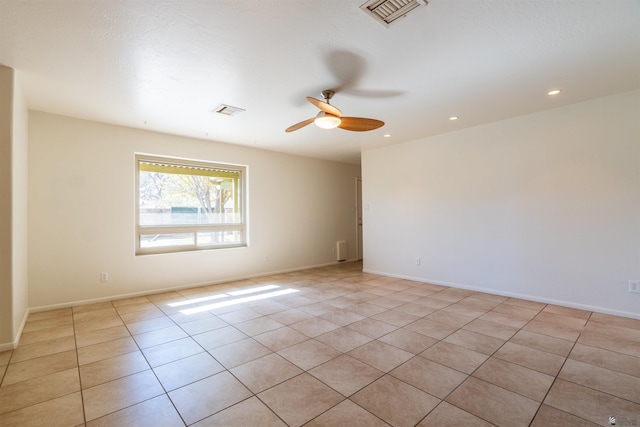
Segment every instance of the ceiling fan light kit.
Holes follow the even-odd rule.
[[[341,123],[340,117],[322,111],[318,113],[318,114],[314,120],[315,125],[323,129],[332,129],[338,127]]]
[[[360,132],[374,130],[383,126],[384,122],[376,119],[353,117],[344,117],[339,109],[329,103],[329,101],[335,93],[333,90],[325,90],[321,93],[326,101],[322,101],[312,97],[306,97],[309,102],[321,110],[316,117],[311,118],[295,124],[286,129],[285,132],[293,132],[311,123],[315,123],[319,127],[325,129],[332,129],[338,127],[345,130]]]

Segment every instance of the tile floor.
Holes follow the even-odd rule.
[[[481,293],[362,273],[360,263],[350,263],[293,273],[31,314],[17,350],[0,353],[0,426],[326,426],[491,426],[574,426],[609,425],[609,416],[617,417],[617,425],[640,425],[640,321]]]

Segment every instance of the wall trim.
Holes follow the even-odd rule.
[[[437,285],[469,290],[507,297],[515,298],[537,302],[556,305],[565,307],[611,315],[625,317],[640,320],[640,313],[628,312],[601,307],[575,303],[568,301],[557,300],[533,295],[524,294],[509,292],[504,292],[493,289],[441,281],[428,279],[412,276],[384,272],[363,268],[363,272],[373,274],[415,281]]]

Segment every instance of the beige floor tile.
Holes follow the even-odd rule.
[[[121,307],[129,305],[144,303],[148,302],[150,300],[145,296],[139,296],[135,297],[123,298],[121,299],[113,300],[112,303],[114,307]]]
[[[534,319],[526,324],[523,328],[525,330],[535,332],[542,334],[574,342],[578,339],[583,328],[575,328],[567,326],[563,324],[551,323]]]
[[[64,308],[37,312],[31,312],[29,315],[26,323],[30,323],[30,322],[54,318],[59,317],[63,317],[72,316],[74,310],[70,307]]]
[[[131,335],[128,330],[124,325],[123,325],[102,329],[84,333],[80,333],[76,332],[76,344],[78,348],[96,344],[122,338],[130,337]]]
[[[446,325],[424,318],[411,323],[403,328],[440,340],[455,332],[458,328],[451,326]]]
[[[286,427],[286,424],[281,420],[265,405],[254,396],[193,424],[194,427],[224,427],[235,426]]]
[[[482,353],[488,355],[492,354],[505,343],[505,340],[474,332],[462,329],[460,329],[449,336],[442,341],[452,344]]]
[[[574,329],[580,330],[587,324],[587,319],[583,318],[569,316],[561,314],[550,312],[545,309],[538,314],[534,319],[540,321],[549,323],[562,325]]]
[[[139,347],[143,349],[166,343],[188,337],[187,333],[185,333],[181,327],[173,325],[169,327],[135,335],[133,337]]]
[[[263,314],[249,308],[245,308],[231,312],[222,314],[218,317],[222,320],[229,324],[235,324],[263,317]]]
[[[532,369],[555,377],[560,370],[566,358],[560,356],[510,342],[506,342],[494,355],[494,357]]]
[[[308,336],[309,337],[313,338],[325,333],[339,328],[340,326],[333,323],[317,317],[316,317],[289,325],[292,328]]]
[[[38,426],[55,427],[63,427],[84,425],[84,418],[81,392],[75,392],[63,396],[17,410],[0,415],[0,426],[7,426],[34,427]]]
[[[489,427],[493,425],[465,411],[443,401],[420,422],[416,427],[427,427],[452,426],[477,427]]]
[[[634,319],[616,316],[600,313],[592,313],[589,319],[591,321],[617,326],[640,330],[640,319]]]
[[[467,316],[460,314],[444,311],[444,309],[435,312],[426,316],[425,315],[425,319],[457,328],[460,328],[474,320],[474,317]]]
[[[122,305],[120,304],[114,304],[117,312],[122,315],[135,312],[139,312],[158,309],[158,307],[152,302],[148,300],[145,296],[145,300],[135,303]]]
[[[67,370],[4,386],[0,387],[0,414],[4,414],[66,395],[80,390],[80,384],[77,367]]]
[[[0,352],[0,365],[7,365],[12,357],[12,354],[15,352],[11,350],[8,351]]]
[[[47,319],[39,320],[35,320],[26,322],[22,333],[26,333],[38,331],[45,329],[68,326],[73,326],[73,319],[71,315],[67,315],[65,316],[59,316]]]
[[[178,388],[195,382],[224,371],[224,367],[209,354],[204,352],[191,356],[153,368],[153,370],[164,388],[168,391],[174,390]]]
[[[550,388],[553,382],[555,377],[518,365],[495,358],[490,358],[472,374],[473,376],[480,379],[534,400],[541,402]]]
[[[569,356],[570,359],[577,360],[586,363],[637,377],[640,377],[640,359],[638,358],[615,352],[594,347],[587,346],[577,343],[574,347]]]
[[[413,302],[415,303],[430,308],[434,310],[439,310],[453,303],[452,302],[446,301],[432,297],[432,295],[418,299]]]
[[[548,304],[541,312],[550,313],[586,320],[589,319],[593,312],[566,307]]]
[[[19,382],[70,369],[76,367],[78,363],[75,349],[23,361],[9,364],[2,382],[2,387]]]
[[[228,326],[217,329],[196,335],[192,335],[192,338],[203,347],[208,350],[247,338],[248,336],[232,326]]]
[[[173,326],[176,324],[170,317],[166,316],[162,316],[149,319],[139,321],[127,324],[127,328],[131,334],[136,335],[144,333]]]
[[[248,338],[209,350],[209,353],[226,368],[229,369],[241,365],[250,361],[267,355],[272,353],[272,350],[256,341],[252,338]]]
[[[466,299],[459,302],[455,303],[443,308],[442,311],[452,313],[459,314],[468,317],[477,318],[487,313],[490,310],[476,307],[469,305],[463,304]]]
[[[473,294],[473,292],[468,290],[452,288],[446,288],[442,290],[435,293],[429,296],[431,297],[454,303],[459,301]]]
[[[495,299],[485,297],[487,294],[483,295],[479,294],[474,294],[467,297],[457,303],[460,304],[473,307],[477,309],[481,309],[485,312],[491,310],[505,301],[501,298]]]
[[[151,370],[147,370],[90,388],[84,390],[83,395],[86,420],[88,421],[92,420],[163,394],[164,391],[155,376]]]
[[[394,310],[402,312],[416,316],[421,318],[436,311],[435,309],[431,308],[412,302],[410,302],[394,308]]]
[[[301,369],[278,354],[272,353],[231,369],[230,372],[236,377],[248,388],[254,393],[258,393],[283,382],[303,372]]]
[[[19,342],[19,346],[27,345],[58,338],[66,337],[74,335],[74,327],[71,323],[70,325],[59,326],[37,330],[37,331],[23,333],[21,337]]]
[[[345,400],[311,421],[304,426],[307,427],[345,426],[353,427],[381,427],[388,426],[388,424],[349,400]]]
[[[400,299],[393,298],[393,293],[389,295],[383,296],[373,299],[366,301],[370,304],[379,306],[387,309],[391,309],[397,307],[406,303],[407,302]]]
[[[80,366],[80,375],[82,387],[84,389],[88,388],[149,369],[149,365],[140,351],[133,352],[91,363]]]
[[[195,335],[210,331],[216,330],[222,328],[230,326],[225,322],[217,316],[210,315],[210,316],[189,322],[180,323],[180,327],[190,335]]]
[[[170,427],[182,427],[185,425],[176,410],[167,396],[163,394],[145,401],[117,411],[105,416],[95,419],[87,423],[87,427],[137,426]]]
[[[132,352],[138,351],[138,347],[132,337],[126,337],[91,345],[77,349],[78,360],[80,366],[90,363]]]
[[[586,420],[562,411],[547,405],[542,405],[531,424],[531,427],[595,427],[599,425],[590,422]]]
[[[400,311],[396,310],[389,310],[370,317],[398,327],[401,327],[420,319],[420,317]]]
[[[148,348],[142,350],[151,367],[155,367],[184,358],[190,356],[203,352],[204,350],[200,345],[191,338],[189,337],[163,344]]]
[[[40,357],[54,354],[70,350],[75,350],[75,340],[74,336],[67,336],[65,337],[43,341],[37,343],[26,345],[21,345],[13,351],[13,356],[10,352],[0,353],[0,365],[7,365],[10,355],[12,363],[20,362]]]
[[[438,342],[438,340],[407,329],[401,328],[377,339],[378,340],[414,354],[418,354]]]
[[[598,425],[609,425],[608,420],[608,416],[614,416],[620,419],[634,420],[639,421],[640,405],[620,398],[569,382],[560,379],[556,379],[544,403],[555,408],[571,414],[588,420]]]
[[[279,351],[280,355],[304,370],[308,370],[340,355],[342,353],[329,346],[315,340],[311,339],[295,345]]]
[[[334,310],[319,317],[324,319],[339,326],[344,326],[364,319],[366,317],[348,310]]]
[[[154,307],[139,311],[133,311],[129,313],[120,313],[120,316],[124,323],[128,325],[131,324],[155,319],[168,317],[163,311],[149,303]],[[129,305],[124,307],[130,307]]]
[[[239,402],[251,397],[251,392],[228,372],[224,371],[220,373],[206,378],[173,391],[169,392],[169,396],[185,422],[189,425],[208,417]]]
[[[421,353],[420,356],[468,374],[470,374],[482,364],[488,357],[487,355],[444,342],[440,342]]]
[[[533,418],[539,406],[538,402],[478,379],[470,377],[446,398],[446,402],[494,424],[506,426],[524,426],[529,424]]]
[[[426,415],[440,403],[439,399],[393,377],[386,375],[352,396],[350,400],[392,425],[397,427],[414,426]]]
[[[462,328],[466,330],[479,333],[504,340],[508,340],[519,331],[519,329],[511,326],[498,324],[496,323],[480,319],[476,319],[469,323]]]
[[[119,315],[116,313],[111,315],[103,317],[92,318],[87,320],[79,321],[74,321],[74,327],[76,333],[84,333],[92,331],[124,325]]]
[[[616,396],[640,404],[640,378],[596,366],[568,358],[558,376],[559,378]]]
[[[344,353],[348,352],[373,340],[369,337],[346,327],[342,327],[316,337],[316,340],[332,347]]]
[[[514,337],[509,340],[510,342],[565,357],[568,355],[574,345],[574,342],[561,339],[546,335],[524,330],[520,330]]]
[[[354,305],[349,307],[347,310],[365,317],[369,317],[376,314],[386,311],[386,309],[382,307],[371,304],[365,303]]]
[[[358,391],[383,375],[383,372],[360,361],[348,355],[342,355],[310,370],[309,373],[338,392],[347,397]]]
[[[306,335],[287,326],[286,326],[254,336],[254,339],[273,351],[278,351],[309,339]]]
[[[374,340],[349,352],[349,355],[384,372],[388,372],[410,359],[415,355],[393,346],[377,340]]]
[[[421,357],[415,357],[402,365],[391,371],[391,375],[411,385],[432,395],[443,399],[465,380],[469,376],[461,372]]]
[[[102,310],[102,309],[113,308],[113,305],[111,301],[104,301],[102,302],[85,304],[77,306],[72,307],[72,311],[74,315],[91,311]]]
[[[300,426],[336,405],[344,399],[341,395],[307,373],[304,373],[282,383],[259,394],[258,397],[288,425],[293,427]]]
[[[366,318],[362,320],[351,324],[346,326],[346,327],[359,333],[374,339],[378,338],[399,328],[395,326],[372,318]]]
[[[528,321],[533,319],[540,311],[539,309],[522,307],[523,306],[517,306],[506,304],[501,304],[493,309],[490,313],[497,313],[505,315],[521,320]]]
[[[516,317],[505,313],[497,312],[495,310],[487,313],[479,317],[479,319],[516,328],[521,328],[526,325],[529,320]]]
[[[528,308],[533,309],[539,311],[545,308],[546,304],[538,302],[525,300],[514,298],[509,298],[502,304],[508,305],[512,305],[520,307]]]
[[[585,330],[594,333],[634,342],[640,343],[640,329],[631,328],[609,324],[592,321],[589,321],[585,327]]]
[[[312,318],[312,315],[300,310],[294,309],[290,309],[275,313],[269,315],[269,317],[275,320],[284,325],[288,325]]]
[[[577,342],[586,345],[616,352],[640,358],[640,343],[635,342],[614,337],[591,332],[585,329],[581,334]]]

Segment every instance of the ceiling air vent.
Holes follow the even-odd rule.
[[[234,116],[240,113],[246,111],[243,109],[238,107],[234,107],[229,105],[223,104],[222,104],[217,107],[216,106],[215,112],[221,114],[230,116]]]
[[[377,21],[387,27],[393,22],[400,18],[405,16],[410,12],[420,6],[428,4],[428,0],[371,0],[359,7]]]

